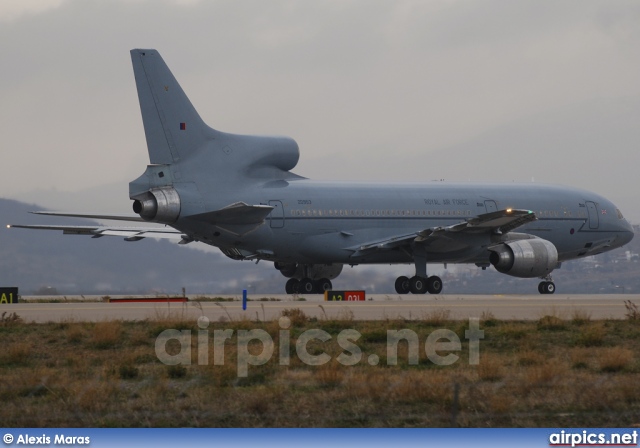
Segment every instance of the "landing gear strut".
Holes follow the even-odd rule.
[[[443,288],[443,281],[437,276],[428,276],[426,271],[427,259],[426,252],[420,247],[414,247],[414,258],[416,271],[416,275],[410,279],[405,276],[401,276],[396,279],[395,286],[397,294],[406,294],[410,292],[413,294],[423,294],[427,293],[434,294],[440,294]]]

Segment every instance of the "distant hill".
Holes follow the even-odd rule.
[[[148,239],[137,242],[126,242],[117,237],[92,238],[85,236],[64,235],[58,231],[7,229],[5,224],[87,224],[87,221],[31,215],[29,211],[43,208],[11,200],[0,199],[0,286],[17,286],[25,296],[52,288],[60,294],[110,295],[115,294],[179,293],[184,286],[189,294],[241,294],[243,288],[257,294],[282,294],[286,279],[268,263],[241,262],[230,260],[218,252],[197,250],[171,242]],[[559,293],[640,293],[640,234],[626,247],[588,259],[568,262],[553,274]],[[518,279],[497,273],[492,267],[484,271],[472,265],[449,265],[447,270],[443,270],[442,265],[430,266],[430,271],[442,276],[445,283],[444,294],[492,294],[513,293],[532,294],[537,292],[538,279]],[[386,265],[377,267],[361,266],[353,268],[345,267],[341,276],[333,282],[336,288],[364,289],[371,292],[395,295],[394,281],[397,274],[411,275],[413,266],[393,267]]]

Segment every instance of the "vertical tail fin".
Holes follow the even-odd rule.
[[[214,131],[205,124],[158,52],[152,49],[135,49],[130,51],[150,160],[151,164],[171,164],[187,157],[213,137]]]

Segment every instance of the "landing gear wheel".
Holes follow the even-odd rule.
[[[292,278],[287,281],[285,286],[285,290],[287,294],[294,294],[298,293],[300,282],[296,279]]]
[[[330,280],[325,278],[322,278],[316,282],[316,288],[319,293],[324,293],[324,292],[332,289],[332,284]]]
[[[428,278],[427,283],[427,291],[431,294],[436,294],[434,295],[440,294],[443,288],[443,283],[441,279],[437,276],[432,276]]]
[[[409,279],[405,276],[401,276],[396,279],[395,284],[395,289],[398,294],[408,294],[410,290]]]
[[[314,294],[316,289],[315,284],[315,282],[309,278],[305,278],[300,281],[299,289],[298,293],[309,294]]]
[[[555,284],[552,282],[542,282],[538,285],[538,289],[541,294],[554,294],[556,289]]]
[[[425,294],[427,291],[427,280],[419,276],[415,276],[410,279],[409,284],[411,293],[416,294]]]

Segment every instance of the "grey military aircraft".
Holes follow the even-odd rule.
[[[520,278],[541,278],[538,289],[541,294],[551,294],[556,290],[550,274],[565,261],[593,255],[621,247],[633,238],[633,229],[613,203],[598,194],[579,189],[537,184],[500,184],[436,182],[416,183],[364,183],[309,180],[292,172],[299,159],[299,147],[292,138],[228,134],[211,128],[203,121],[158,52],[151,49],[133,49],[131,55],[150,162],[143,174],[128,185],[135,216],[45,212],[35,212],[49,215],[159,223],[165,227],[58,226],[16,225],[12,227],[62,230],[66,234],[124,237],[129,242],[149,237],[177,239],[181,245],[196,241],[217,247],[233,260],[263,260],[271,262],[287,278],[286,293],[314,293],[332,289],[332,281],[342,272],[343,265],[378,264],[414,264],[414,275],[397,277],[395,288],[399,294],[439,294],[444,287],[441,278],[427,275],[427,263],[470,263],[484,269],[492,265],[501,273]]]

